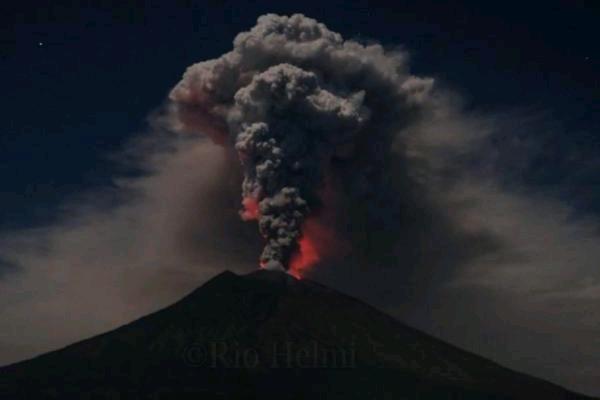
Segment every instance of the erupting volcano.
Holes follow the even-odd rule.
[[[409,74],[404,53],[384,50],[379,44],[364,45],[353,41],[345,41],[341,36],[314,20],[301,15],[285,16],[267,15],[259,18],[256,27],[235,37],[233,50],[216,59],[201,62],[190,67],[170,94],[174,119],[187,131],[204,133],[216,143],[235,150],[244,172],[241,217],[245,220],[257,220],[260,232],[266,242],[259,264],[267,269],[287,270],[298,277],[327,254],[335,253],[332,248],[323,249],[320,244],[324,223],[319,221],[321,208],[335,209],[335,205],[327,203],[330,196],[319,196],[325,176],[334,176],[348,193],[366,192],[390,153],[395,136],[420,110],[428,99],[433,80],[417,78]],[[336,177],[331,163],[342,167],[335,170],[344,171],[345,177]]]

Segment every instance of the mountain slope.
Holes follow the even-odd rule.
[[[584,399],[557,386],[504,368],[485,359],[461,350],[409,327],[359,301],[307,280],[297,280],[279,272],[260,271],[244,276],[224,272],[173,305],[112,331],[35,358],[0,369],[0,397],[9,399],[32,398],[178,398],[256,398],[301,399],[305,398],[408,399]]]

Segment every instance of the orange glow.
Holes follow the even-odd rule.
[[[318,194],[322,202],[320,209],[315,213],[307,218],[302,225],[301,230],[302,234],[298,241],[298,248],[290,259],[288,272],[293,276],[300,279],[308,274],[312,268],[320,262],[340,257],[349,252],[348,246],[337,234],[335,230],[335,225],[336,213],[335,206],[339,201],[338,196],[337,183],[330,174],[326,173]]]
[[[316,217],[309,217],[304,223],[302,227],[302,235],[298,242],[298,250],[292,255],[289,265],[289,273],[295,277],[300,279],[308,273],[310,269],[324,258],[333,256],[341,247],[334,231],[331,227],[324,225],[320,219]]]
[[[246,221],[253,220],[257,220],[260,215],[259,204],[257,199],[252,197],[247,197],[242,200],[243,209],[240,213],[242,219]]]
[[[308,220],[304,225],[303,233],[298,243],[298,250],[291,256],[289,267],[289,273],[295,277],[300,279],[307,270],[314,265],[319,262],[320,258],[315,241],[314,243],[315,237],[311,236],[311,231],[307,228],[308,224]]]

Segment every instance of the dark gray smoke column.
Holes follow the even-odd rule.
[[[379,44],[363,45],[353,41],[344,41],[339,34],[329,31],[323,24],[299,14],[288,17],[269,14],[259,18],[256,27],[235,37],[233,50],[216,59],[198,63],[188,68],[183,78],[170,94],[176,119],[183,129],[207,134],[217,143],[236,148],[245,172],[242,194],[244,209],[241,214],[244,219],[258,219],[260,231],[267,241],[260,263],[267,268],[288,269],[291,256],[297,251],[304,221],[326,201],[318,196],[326,174],[332,174],[331,161],[345,162],[354,169],[351,180],[346,179],[343,185],[366,186],[369,171],[385,158],[397,133],[417,115],[428,95],[433,81],[412,76],[408,72],[404,53],[385,51]]]

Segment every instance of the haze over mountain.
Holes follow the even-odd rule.
[[[57,1],[32,7],[22,4],[4,10],[5,116],[1,133],[3,187],[0,196],[0,366],[21,361],[118,327],[171,304],[224,269],[246,274],[259,265],[285,269],[361,299],[426,333],[510,367],[589,395],[600,396],[600,315],[597,311],[600,298],[600,209],[598,120],[592,108],[598,96],[594,10],[569,4],[473,4],[341,2],[232,4],[197,2],[121,2],[99,6]]]
[[[63,349],[0,369],[1,385],[0,397],[8,399],[42,398],[46,399],[83,398],[113,399],[120,398],[260,398],[297,399],[313,397],[321,398],[426,399],[586,399],[555,385],[505,368],[413,329],[360,301],[308,280],[298,280],[282,272],[260,271],[246,275],[237,275],[228,271],[222,273],[171,306],[107,333],[73,344]]]

